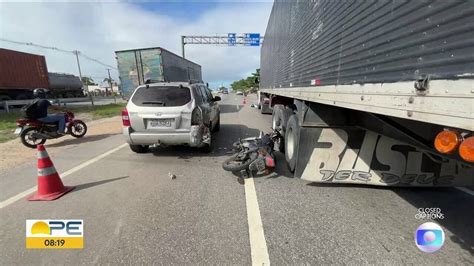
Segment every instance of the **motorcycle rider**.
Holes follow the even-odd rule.
[[[60,107],[52,105],[50,101],[46,99],[47,90],[39,88],[32,91],[36,101],[35,110],[36,116],[38,120],[47,123],[58,122],[58,129],[57,134],[65,134],[65,114],[48,114],[48,106],[57,111],[61,111]]]

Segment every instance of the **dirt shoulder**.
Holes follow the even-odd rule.
[[[46,144],[48,148],[48,152],[51,156],[69,148],[80,145],[81,143],[88,142],[94,139],[101,139],[112,135],[121,134],[121,117],[117,116],[113,117],[100,119],[91,121],[91,118],[86,115],[84,115],[77,118],[85,120],[88,127],[87,135],[80,139],[76,139],[69,135],[56,139],[48,140]],[[19,138],[14,139],[0,144],[0,170],[4,170],[28,161],[32,161],[36,160],[36,150],[25,147]]]

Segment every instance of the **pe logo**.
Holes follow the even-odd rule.
[[[427,253],[431,253],[436,251],[440,249],[443,245],[445,240],[445,235],[443,230],[438,224],[431,222],[427,222],[420,225],[417,229],[415,233],[415,242],[418,248],[422,251]]]
[[[47,248],[51,249],[83,248],[83,236],[84,232],[83,227],[83,220],[26,220],[26,248]]]

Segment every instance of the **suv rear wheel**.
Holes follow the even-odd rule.
[[[149,146],[147,145],[130,145],[130,148],[133,152],[138,153],[146,153],[148,150]]]
[[[218,132],[220,129],[220,116],[218,116],[218,120],[216,124],[213,129],[213,132]]]
[[[212,150],[212,134],[209,134],[210,140],[209,138],[209,143],[205,143],[200,149],[202,152],[206,153],[210,153]]]

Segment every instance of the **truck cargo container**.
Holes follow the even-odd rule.
[[[0,101],[7,100],[20,100],[31,99],[33,96],[33,90],[37,88],[44,88],[50,90],[49,97],[54,98],[79,97],[83,97],[82,83],[79,77],[69,74],[48,72],[46,61],[44,56],[32,54],[0,48]]]
[[[284,151],[288,167],[296,177],[315,182],[348,183],[388,186],[474,186],[474,1],[396,1],[392,0],[370,1],[298,1],[276,0],[274,4],[265,34],[265,40],[261,49],[261,73],[259,103],[262,113],[271,113],[273,126],[281,130],[285,137],[280,149]]]
[[[149,80],[160,82],[186,81],[193,80],[202,81],[201,66],[195,63],[183,58],[160,47],[155,48],[149,48],[128,50],[116,51],[116,56],[118,67],[122,93],[123,97],[128,98],[137,87]]]
[[[39,88],[49,88],[49,83],[48,72],[45,57],[38,55],[26,53],[0,48],[0,100],[14,100],[29,99],[32,89]]]

